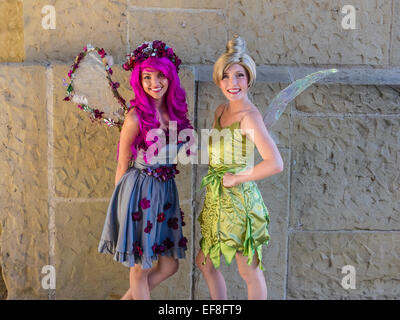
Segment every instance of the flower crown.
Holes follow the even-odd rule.
[[[123,69],[127,71],[133,70],[136,65],[141,62],[151,57],[156,57],[160,58],[163,57],[167,57],[175,66],[178,73],[179,71],[179,65],[181,64],[181,60],[178,57],[174,52],[172,48],[168,47],[163,41],[156,40],[152,42],[145,42],[131,53],[131,54],[126,56],[127,60],[123,65]]]

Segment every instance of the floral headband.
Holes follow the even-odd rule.
[[[163,41],[156,40],[152,42],[145,42],[131,53],[131,54],[126,56],[128,60],[123,65],[124,70],[129,71],[133,70],[136,65],[141,62],[151,57],[156,57],[160,58],[162,57],[166,57],[175,65],[177,73],[179,70],[179,65],[181,64],[181,60],[178,57],[174,52],[172,48],[168,47]]]

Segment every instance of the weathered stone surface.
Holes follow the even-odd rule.
[[[180,259],[178,272],[163,282],[151,292],[151,298],[157,300],[169,300],[173,299],[178,300],[187,300],[191,298],[192,269],[193,244],[192,235],[192,228],[193,218],[192,209],[190,204],[181,204],[181,208],[184,213],[184,219],[185,225],[183,228],[183,235],[188,239],[186,255],[185,259]]]
[[[57,197],[72,198],[98,198],[111,196],[115,184],[116,154],[119,137],[119,132],[117,128],[109,128],[104,124],[92,123],[88,114],[78,109],[74,103],[63,101],[66,89],[62,84],[62,79],[67,77],[69,66],[57,64],[53,67],[54,77],[54,166],[55,191]],[[120,82],[119,92],[127,101],[133,98],[134,94],[129,85],[129,75],[118,66],[113,66],[113,80]]]
[[[174,49],[174,51],[184,63],[213,63],[218,57],[225,45],[226,39],[226,26],[224,14],[217,12],[194,12],[146,11],[133,9],[129,11],[129,22],[130,46],[132,50],[143,42],[161,39]],[[143,25],[144,21],[151,21],[144,29]]]
[[[358,229],[399,230],[400,226],[399,214],[400,210],[400,202],[398,198],[398,193],[400,182],[398,171],[400,165],[399,149],[400,133],[398,129],[400,123],[400,119],[370,118],[300,118],[294,118],[293,131],[293,164],[291,202],[292,212],[290,226],[307,230],[329,230],[344,229],[349,230]]]
[[[135,6],[147,8],[151,8],[155,7],[160,8],[183,8],[206,9],[216,9],[225,8],[226,4],[226,0],[199,0],[201,1],[192,0],[148,0],[144,2],[141,0],[130,0],[130,5]]]
[[[4,0],[0,2],[0,41],[1,45],[0,50],[0,62],[20,62],[24,60],[24,44],[23,9],[23,4],[22,0]]]
[[[129,287],[129,269],[114,260],[112,255],[99,253],[97,250],[107,212],[108,202],[101,202],[90,201],[86,202],[66,202],[58,203],[55,208],[56,219],[55,217],[56,234],[55,253],[54,258],[57,278],[56,283],[56,299],[72,299],[76,300],[83,299],[119,299],[126,291]]]
[[[391,39],[390,58],[390,64],[393,65],[400,65],[400,2],[396,1],[393,2],[392,21],[392,31],[391,29],[392,35]]]
[[[291,234],[290,239],[288,282],[288,299],[384,299],[398,299],[400,292],[400,263],[399,259],[400,237],[400,232],[296,232]],[[344,265],[353,265],[356,273],[356,289],[346,289],[341,286],[342,280],[349,272],[341,273]]]
[[[118,1],[96,0],[71,0],[67,1],[45,0],[24,0],[24,20],[26,61],[42,61],[57,60],[69,62],[76,57],[86,44],[90,43],[101,48],[104,47],[105,51],[114,56],[115,61],[121,61],[125,58],[126,50],[127,16],[126,18],[126,0]],[[42,22],[49,12],[42,13],[42,8],[47,5],[51,5],[55,8],[56,16],[56,29],[43,29]]]
[[[1,141],[0,164],[0,172],[2,177],[0,211],[1,227],[2,231],[0,240],[1,256],[0,260],[2,271],[8,292],[8,299],[47,299],[47,291],[41,287],[41,271],[43,266],[48,264],[48,189],[47,148],[46,87],[45,67],[36,66],[14,66],[0,66],[0,103],[2,110],[0,117],[0,137]]]
[[[383,65],[388,64],[391,20],[391,8],[392,4],[390,1],[358,0],[351,3],[356,8],[356,30],[343,30],[341,23],[344,16],[341,12],[343,6],[350,3],[343,0],[327,1],[308,0],[294,1],[283,1],[279,0],[267,1],[260,0],[252,1],[251,7],[247,2],[238,0],[230,0],[227,9],[227,17],[229,28],[229,37],[238,32],[247,42],[249,52],[257,63],[280,64],[360,64]]]
[[[363,86],[341,85],[325,85],[315,84],[308,89],[296,98],[295,109],[302,112],[311,113],[334,113],[357,114],[367,113],[370,114],[388,114],[399,113],[400,97],[397,87],[385,86]]]
[[[1,266],[0,268],[0,300],[5,300],[7,297],[7,290],[4,280],[3,281]]]

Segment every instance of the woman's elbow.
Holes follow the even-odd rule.
[[[283,171],[284,170],[284,166],[283,161],[281,158],[277,160],[276,163],[276,169],[277,173],[279,173]]]

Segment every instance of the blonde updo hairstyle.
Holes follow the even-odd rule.
[[[216,85],[219,86],[219,83],[222,78],[225,71],[227,69],[232,65],[236,63],[242,66],[246,70],[248,79],[248,85],[250,89],[255,82],[256,76],[256,66],[254,61],[246,52],[246,45],[245,41],[239,35],[235,35],[231,40],[229,40],[226,46],[226,50],[217,60],[214,65],[213,74],[213,80]]]

